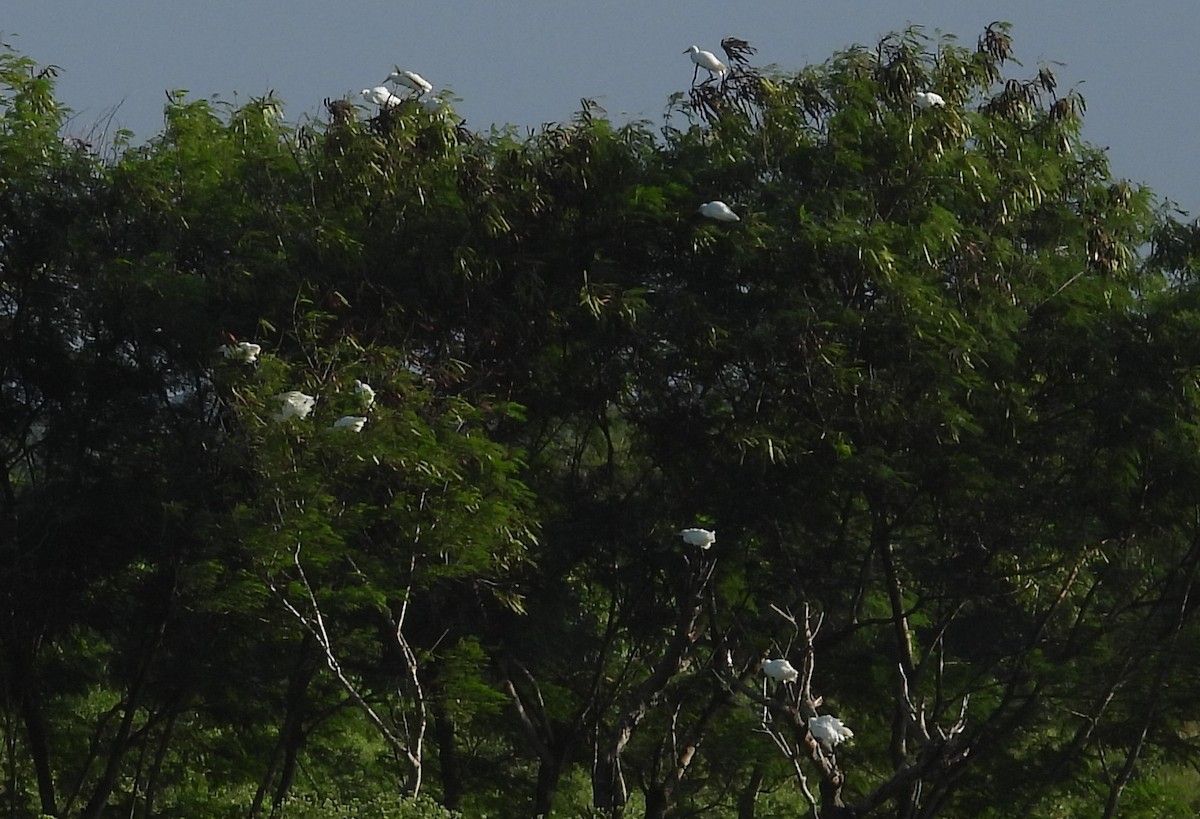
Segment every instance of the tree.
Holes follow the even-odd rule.
[[[728,39],[729,73],[678,97],[666,127],[612,124],[588,101],[572,122],[530,135],[470,133],[448,108],[430,112],[412,101],[371,116],[329,100],[329,122],[286,123],[271,96],[234,109],[171,95],[162,132],[140,148],[119,141],[107,159],[61,137],[51,71],[7,51],[0,68],[0,313],[0,450],[4,455],[0,677],[4,692],[5,804],[11,814],[288,813],[427,809],[417,793],[465,813],[753,816],[762,804],[827,816],[1185,814],[1195,692],[1189,677],[1197,551],[1196,228],[1153,210],[1151,192],[1111,177],[1103,153],[1082,141],[1083,98],[1059,91],[1048,67],[1022,77],[1004,24],[992,24],[972,48],[906,31],[791,74],[756,69],[750,44]],[[855,735],[839,745],[811,733],[814,718],[838,717]],[[763,686],[763,657],[789,658],[798,680]],[[742,221],[713,223],[695,211],[712,198],[732,204]],[[681,542],[680,528],[716,529],[710,551]],[[928,89],[945,105],[913,104]]]

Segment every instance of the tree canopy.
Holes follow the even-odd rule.
[[[103,147],[63,135],[68,113],[54,98],[54,72],[11,50],[0,51],[0,444],[5,466],[0,521],[0,685],[4,739],[1,803],[6,816],[730,816],[1193,816],[1200,802],[1193,649],[1200,641],[1193,587],[1200,560],[1200,227],[1158,207],[1151,190],[1112,176],[1103,152],[1083,140],[1084,98],[1016,62],[1006,24],[992,23],[972,46],[909,29],[792,73],[757,69],[749,42],[725,40],[728,67],[675,96],[667,122],[615,124],[590,100],[568,124],[472,132],[448,104],[427,105],[416,91],[387,108],[327,100],[328,116],[288,123],[271,96],[234,108],[172,94],[161,133],[139,146],[125,133]],[[685,527],[715,531],[710,548],[684,542]],[[708,201],[725,202],[737,220],[702,216]],[[788,660],[788,674],[763,674],[765,660]]]

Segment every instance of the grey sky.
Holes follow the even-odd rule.
[[[873,44],[879,36],[912,23],[954,34],[969,47],[989,21],[999,18],[1012,22],[1016,55],[1030,75],[1042,61],[1066,63],[1055,67],[1062,88],[1078,87],[1088,104],[1084,137],[1093,144],[1109,148],[1113,174],[1146,184],[1193,213],[1200,213],[1200,167],[1191,157],[1200,119],[1194,87],[1200,71],[1200,54],[1193,42],[1200,25],[1200,4],[1193,0],[1162,0],[1147,4],[1088,4],[1035,0],[984,2],[977,0],[844,0],[815,4],[798,0],[647,2],[643,0],[433,0],[422,4],[357,0],[10,0],[0,21],[1,37],[31,59],[60,66],[59,98],[77,113],[70,130],[83,135],[115,109],[114,126],[132,129],[140,141],[159,131],[166,89],[187,89],[192,97],[244,101],[272,90],[285,101],[288,118],[320,113],[321,101],[380,83],[394,64],[413,70],[461,98],[456,107],[474,129],[506,122],[529,128],[570,118],[582,97],[594,98],[618,121],[637,115],[659,123],[669,94],[688,88],[693,67],[681,52],[691,44],[718,51],[720,38],[735,34],[758,47],[758,63],[793,71],[854,43]]]

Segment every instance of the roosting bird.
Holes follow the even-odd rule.
[[[702,204],[697,211],[703,216],[719,221],[724,221],[733,222],[740,221],[740,217],[725,203],[719,200],[715,200]]]
[[[399,105],[404,101],[401,98],[393,94],[384,86],[378,86],[370,89],[364,89],[361,93],[362,97],[369,102],[373,103],[383,110],[389,109]]]
[[[375,392],[369,384],[360,380],[355,380],[354,385],[354,392],[360,399],[367,410],[372,407],[375,401]]]
[[[830,715],[822,715],[809,718],[808,723],[809,734],[827,750],[831,750],[839,744],[853,738],[853,731],[846,726],[837,718]]]
[[[914,95],[913,100],[914,104],[920,109],[925,110],[934,107],[944,107],[945,103],[944,98],[935,92],[919,92]]]
[[[709,549],[715,542],[715,531],[708,530],[700,528],[685,528],[678,533],[686,543],[693,546],[697,546],[704,550]]]
[[[780,682],[795,682],[798,678],[798,672],[786,658],[768,660],[763,662],[761,667],[764,674],[771,679]]]
[[[244,363],[254,363],[262,349],[260,345],[254,343],[242,341],[223,346],[221,350],[225,358],[231,360],[235,360]]]
[[[408,70],[402,70],[397,67],[389,76],[386,81],[389,81],[396,85],[402,85],[417,92],[417,96],[430,92],[433,88],[432,84],[416,73]]]
[[[340,417],[332,426],[333,429],[348,429],[356,433],[361,432],[368,419],[362,416],[348,416]]]
[[[728,67],[715,56],[712,52],[701,50],[696,45],[692,45],[682,53],[688,54],[695,66],[692,84],[695,84],[699,69],[703,68],[709,72],[710,78],[723,76],[728,71]]]
[[[286,421],[292,418],[304,419],[309,415],[315,404],[316,398],[299,391],[288,391],[274,396],[283,403],[281,408],[274,416],[276,420]]]

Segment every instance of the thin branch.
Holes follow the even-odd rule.
[[[409,679],[416,686],[419,723],[416,733],[416,741],[411,743],[403,741],[371,705],[344,671],[337,657],[317,598],[300,560],[301,544],[297,544],[293,554],[293,561],[306,594],[311,614],[307,615],[300,611],[272,581],[268,580],[268,587],[280,600],[285,609],[303,625],[317,641],[323,651],[327,665],[349,696],[380,734],[396,756],[406,762],[410,768],[408,791],[413,795],[418,794],[421,784],[422,759],[421,753],[425,727],[425,704],[417,674],[416,657],[398,625],[396,633],[409,668]]]

